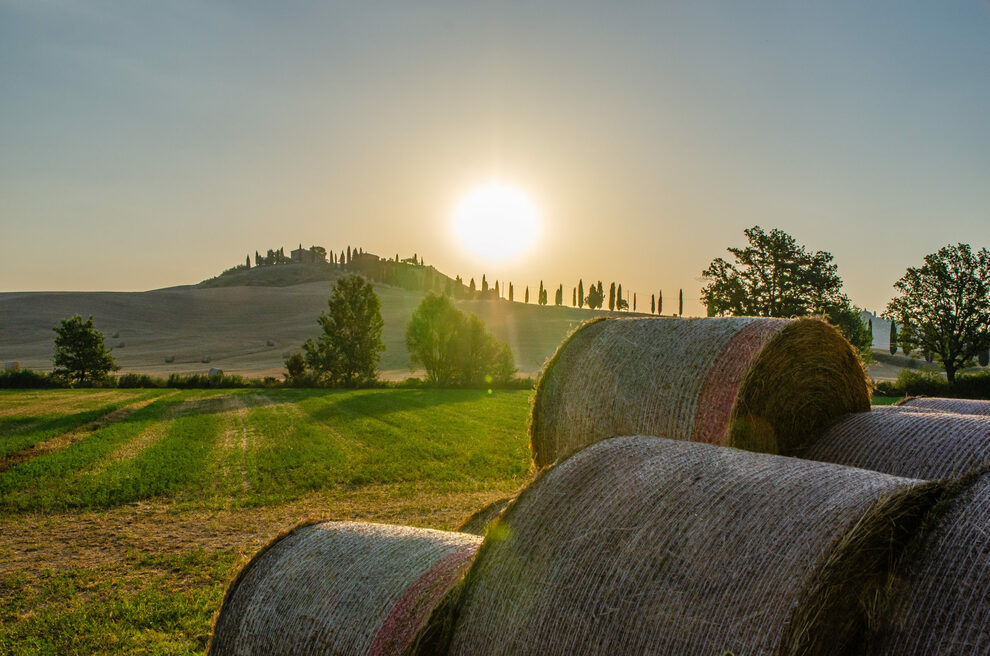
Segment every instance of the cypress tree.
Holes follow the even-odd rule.
[[[637,306],[637,296],[635,292],[633,295],[633,301],[632,308],[635,313]]]
[[[578,307],[583,309],[584,301],[584,296],[583,279],[579,279],[578,290],[577,297],[578,295]]]
[[[651,314],[657,313],[656,312],[656,295],[654,294],[652,295],[651,296]]]
[[[609,310],[614,312],[616,300],[616,287],[614,282],[612,282],[610,287],[609,298]]]
[[[622,301],[623,299],[621,282],[617,287],[616,303],[619,309],[622,309]]]
[[[662,315],[662,307],[663,303],[662,294],[662,290],[659,290],[658,294],[657,309],[657,313],[658,315]]]
[[[511,302],[515,301],[514,300],[514,287],[512,283],[510,281],[508,291],[508,300]]]
[[[500,282],[496,281],[494,289],[495,297],[496,301],[500,298],[500,290],[499,283]]]
[[[683,316],[683,292],[682,288],[679,292],[679,309],[678,316]]]
[[[528,284],[525,288],[525,293],[524,302],[528,304],[529,302],[529,295]]]
[[[572,307],[577,307],[577,290],[576,288],[572,288]]]
[[[347,256],[346,263],[349,265],[351,263],[352,257],[352,253],[351,248],[348,244],[347,249]]]
[[[487,293],[489,289],[485,274],[483,274],[481,290],[482,294],[482,298],[483,297],[488,294]]]
[[[896,325],[893,319],[890,320],[889,345],[889,351],[891,355],[895,354],[897,349],[897,332]]]
[[[251,267],[251,263],[250,256],[249,253],[246,257],[246,268],[250,269]]]

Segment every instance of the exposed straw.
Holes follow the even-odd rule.
[[[219,614],[209,650],[209,654],[306,654],[375,655],[402,654],[439,602],[459,580],[472,561],[481,542],[477,536],[413,528],[346,522],[323,522],[303,525],[281,536],[261,551],[238,575],[227,592]]]
[[[933,518],[909,557],[905,558],[889,621],[877,633],[871,653],[887,656],[908,654],[959,655],[986,654],[990,648],[990,547],[986,530],[990,524],[990,475],[983,469],[959,482],[946,498],[931,514]]]
[[[981,415],[990,415],[990,401],[931,397],[915,397],[901,401],[898,406],[908,408],[924,408],[960,414]]]
[[[457,531],[481,536],[484,536],[489,525],[496,519],[497,519],[503,510],[511,501],[513,497],[506,497],[492,502],[480,509],[464,520],[460,526],[458,526]]]
[[[859,643],[888,582],[887,568],[898,548],[916,528],[940,486],[847,467],[637,435],[602,441],[547,470],[506,509],[489,534],[450,611],[450,654],[538,654],[569,656],[576,654],[838,654]],[[443,653],[447,641],[438,639],[419,653]]]
[[[788,320],[744,317],[699,319],[611,319],[589,322],[566,339],[546,367],[538,383],[533,405],[530,432],[534,462],[539,468],[599,440],[618,435],[641,434],[712,443],[772,453],[793,454],[840,415],[869,410],[869,389],[863,368],[850,344],[829,324],[815,319]]]
[[[836,422],[802,454],[805,458],[874,470],[898,476],[927,479],[958,477],[975,467],[990,462],[990,417],[957,414],[912,407],[884,407],[868,412],[851,414]]]

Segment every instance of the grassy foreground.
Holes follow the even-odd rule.
[[[530,479],[526,431],[529,391],[397,390],[322,391],[298,390],[47,390],[0,392],[0,654],[202,654],[227,582],[253,553],[281,531],[309,517],[368,520],[449,529],[485,503],[513,492]]]

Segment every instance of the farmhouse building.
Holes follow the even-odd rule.
[[[300,263],[326,263],[326,251],[320,247],[313,247],[304,250],[300,242],[299,248],[291,251],[290,255],[293,262]]]

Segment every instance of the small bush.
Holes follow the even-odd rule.
[[[117,378],[117,387],[129,389],[136,388],[146,388],[151,389],[164,388],[166,385],[166,379],[153,377],[146,374],[126,373]]]

